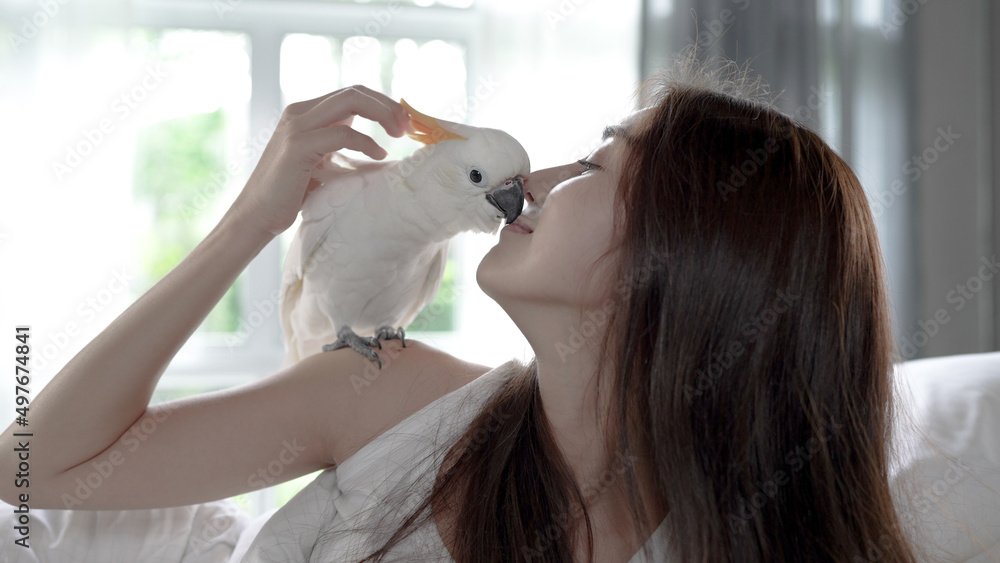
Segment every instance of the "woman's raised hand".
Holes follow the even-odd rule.
[[[352,86],[309,100],[291,104],[286,108],[247,183],[230,208],[237,221],[258,230],[278,235],[292,225],[309,191],[319,185],[311,176],[316,165],[328,154],[344,148],[355,150],[379,160],[385,158],[387,152],[370,137],[350,128],[355,114],[380,123],[390,136],[400,137],[410,128],[408,114],[400,104],[387,96],[363,86]]]

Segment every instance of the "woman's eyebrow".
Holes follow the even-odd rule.
[[[608,125],[604,130],[602,136],[602,141],[607,139],[611,137],[616,137],[620,136],[621,132],[621,126]]]

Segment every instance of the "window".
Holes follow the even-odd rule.
[[[912,359],[920,350],[902,340],[919,331],[914,309],[918,297],[914,280],[916,254],[912,240],[912,186],[905,173],[905,167],[912,96],[906,85],[906,49],[902,41],[902,29],[893,18],[891,3],[880,0],[823,0],[817,3],[818,51],[820,56],[819,83],[806,111],[818,112],[819,132],[850,164],[866,191],[876,225],[891,287],[890,297],[896,341],[904,359]]]
[[[361,84],[378,91],[400,93],[419,108],[431,105],[439,107],[431,115],[445,116],[442,100],[451,107],[462,106],[466,98],[466,49],[462,43],[435,39],[340,37],[299,34],[287,34],[281,44],[280,80],[283,105],[315,97],[336,89],[354,84]],[[420,332],[455,332],[454,296],[458,256],[451,247],[441,287],[435,298],[406,329],[407,333],[418,338]],[[355,127],[378,141],[389,152],[388,159],[404,158],[414,149],[413,141],[391,138],[378,125],[359,119]],[[299,221],[281,236],[281,259],[282,265]]]
[[[139,28],[131,30],[127,39],[130,51],[144,54],[146,60],[168,76],[180,94],[161,99],[158,112],[138,129],[134,147],[132,190],[134,206],[146,228],[133,248],[134,268],[140,280],[131,287],[131,296],[138,297],[165,275],[208,234],[237,188],[234,172],[246,168],[245,157],[239,154],[239,142],[246,137],[250,94],[248,39],[244,34],[227,32]],[[245,312],[241,292],[247,280],[241,276],[199,328],[199,337],[210,338],[210,334],[236,334]]]
[[[0,81],[0,125],[16,134],[1,136],[0,253],[23,273],[0,280],[0,317],[10,325],[30,323],[36,336],[33,396],[67,362],[171,268],[214,226],[252,171],[284,105],[357,82],[407,100],[423,112],[450,120],[506,129],[524,144],[536,169],[581,159],[599,143],[601,130],[627,113],[638,78],[638,2],[588,3],[541,7],[526,0],[317,1],[288,3],[277,0],[180,2],[153,0],[93,0],[85,4],[60,3],[57,13],[39,15],[37,3],[1,0],[0,30],[13,39],[0,46],[0,75],[14,79]],[[296,224],[259,254],[171,363],[152,397],[153,403],[237,385],[273,373],[284,356],[277,301],[281,267]],[[479,290],[474,275],[479,260],[496,242],[496,235],[464,233],[452,240],[442,289],[406,333],[467,360],[491,366],[532,351],[501,308]],[[308,476],[238,498],[253,515],[280,505],[313,477]],[[386,147],[391,158],[403,157],[418,146],[413,140],[391,138],[378,127],[358,119],[355,125]],[[14,405],[11,390],[0,386],[0,405]]]

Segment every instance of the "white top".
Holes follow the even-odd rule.
[[[371,441],[338,466],[324,471],[281,508],[251,524],[261,527],[258,534],[246,529],[229,563],[298,562],[306,563],[357,561],[374,551],[430,491],[438,471],[427,471],[429,464],[439,468],[447,449],[429,458],[424,457],[446,440],[452,445],[504,379],[501,374],[508,373],[507,362],[459,388],[437,399]],[[387,561],[454,562],[436,529],[433,518],[429,519],[393,548]],[[419,482],[408,501],[413,503],[397,514],[385,514],[383,499],[395,486],[406,486]],[[665,561],[667,535],[665,518],[647,542],[654,561]],[[389,518],[373,533],[350,532],[347,528],[369,524],[381,516]],[[641,549],[630,559],[628,563],[648,563]]]

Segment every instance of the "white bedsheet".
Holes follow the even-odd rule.
[[[13,507],[0,501],[0,560],[4,563],[109,563],[120,562],[179,563],[228,563],[243,531],[249,531],[250,517],[233,501],[226,499],[197,505],[141,510],[55,510],[29,509],[29,532],[27,549],[13,542],[22,536],[14,530]]]
[[[897,499],[897,509],[932,554],[944,562],[985,563],[1000,555],[1000,352],[960,355],[907,362],[897,372],[904,408],[913,413],[919,428],[951,455],[962,460],[962,466],[953,467],[936,457],[931,449],[897,426],[899,457],[893,460],[891,471],[894,488],[902,476],[919,477],[912,490],[918,503],[911,507]],[[275,510],[252,519],[234,501],[222,500],[197,505],[145,510],[100,511],[30,510],[30,550],[15,545],[14,508],[0,501],[0,563],[103,563],[128,562],[175,563],[237,563]]]

